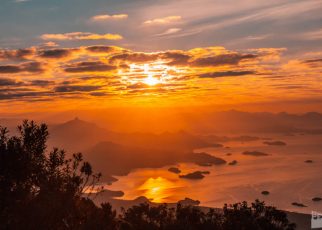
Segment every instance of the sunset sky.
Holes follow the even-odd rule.
[[[287,110],[296,107],[297,111],[315,110],[322,111],[322,85],[321,81],[322,65],[322,0],[274,0],[270,1],[258,0],[129,0],[2,0],[0,5],[0,110],[8,113],[34,111],[107,108],[113,107],[140,106],[216,106],[227,109],[237,108],[241,105],[247,105],[248,110],[257,105],[280,105],[280,110]]]

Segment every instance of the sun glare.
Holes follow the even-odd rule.
[[[130,67],[130,71],[127,73],[120,73],[128,76],[124,79],[130,79],[131,84],[132,83],[136,83],[138,82],[143,83],[149,86],[155,86],[155,85],[168,82],[172,80],[174,76],[173,75],[180,72],[177,68],[170,66],[165,65],[164,63],[159,62],[156,62],[147,64],[142,65],[136,64],[131,64]],[[144,76],[143,78],[141,77]]]
[[[144,83],[148,85],[153,86],[160,83],[161,81],[158,79],[149,74],[148,77],[143,80],[143,84]]]

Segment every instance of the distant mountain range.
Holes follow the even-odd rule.
[[[157,131],[160,132],[170,131],[183,129],[191,133],[199,133],[203,134],[216,133],[234,133],[238,132],[249,133],[253,132],[262,133],[282,133],[305,132],[320,133],[322,129],[322,114],[317,112],[310,112],[302,114],[294,114],[283,112],[279,113],[259,112],[245,112],[233,110],[220,112],[205,110],[193,112],[175,112],[162,115],[163,120],[169,121],[162,131]],[[148,133],[154,132],[151,126],[152,117],[154,124],[158,121],[157,114],[142,117],[140,113],[136,114],[134,110],[132,115],[128,115],[120,116],[120,114],[115,114],[111,111],[106,111],[111,113],[110,115],[100,119],[90,116],[90,120],[94,121],[101,127],[113,127],[113,130],[122,130],[117,128],[122,126],[123,133],[143,132]],[[11,127],[15,126],[25,118],[34,119],[27,114],[26,116],[22,115],[17,118],[0,118],[0,124]],[[67,112],[50,119],[47,123],[52,124],[52,121],[70,119],[71,117]],[[80,111],[78,115],[87,120],[89,116],[88,114]],[[69,121],[70,125],[75,125],[76,121]],[[179,124],[173,124],[176,120],[180,120]],[[57,125],[52,125],[53,129]],[[64,126],[69,125],[64,123]]]
[[[61,124],[49,126],[50,136],[49,141],[50,145],[60,147],[70,151],[83,151],[101,141],[107,140],[112,135],[110,131],[104,129],[97,126],[96,124],[88,122],[76,118]]]
[[[174,150],[183,150],[187,151],[198,148],[214,146],[216,141],[223,142],[226,140],[253,140],[259,139],[255,136],[244,136],[238,137],[238,133],[269,133],[292,134],[296,133],[317,134],[322,134],[322,114],[315,112],[311,112],[300,115],[285,113],[279,113],[275,114],[265,112],[257,113],[243,112],[233,110],[222,112],[211,112],[199,114],[181,114],[182,120],[186,125],[185,129],[190,131],[165,132],[158,134],[151,133],[133,132],[122,133],[109,130],[102,128],[94,123],[87,122],[78,118],[59,124],[49,124],[50,135],[49,142],[49,147],[54,146],[61,147],[74,152],[87,150],[100,142],[107,141],[126,146],[137,147],[149,149]],[[0,118],[0,125],[8,127],[12,134],[14,133],[16,125],[20,123],[22,119],[13,118],[9,119]]]
[[[84,151],[100,142],[107,141],[126,146],[145,148],[150,149],[171,150],[175,149],[180,150],[190,150],[195,148],[208,147],[213,145],[196,136],[183,131],[174,133],[166,132],[161,134],[143,133],[117,133],[98,127],[95,123],[90,123],[76,118],[59,125],[49,126],[50,136],[49,143],[54,146],[57,146],[75,151]]]
[[[190,129],[198,132],[205,133],[221,132],[222,133],[233,133],[238,132],[249,133],[253,132],[260,133],[284,133],[305,132],[316,131],[322,133],[322,114],[315,112],[310,112],[303,114],[291,114],[283,112],[274,114],[275,113],[262,112],[256,113],[244,112],[233,110],[222,112],[210,112],[201,114],[197,116],[193,114],[186,114],[184,115],[186,122],[190,127]]]
[[[313,112],[301,115],[297,115],[285,113],[274,114],[270,113],[253,113],[234,111],[227,111],[208,114],[200,114],[200,116],[192,116],[187,113],[184,117],[186,124],[190,124],[186,128],[200,134],[200,135],[190,133],[186,131],[168,132],[164,132],[159,134],[134,132],[135,133],[119,133],[99,127],[98,125],[75,118],[64,123],[49,126],[50,137],[48,148],[59,147],[65,149],[69,154],[77,152],[83,152],[86,160],[90,161],[96,170],[102,172],[106,181],[111,183],[113,180],[112,175],[125,175],[135,168],[154,167],[161,167],[182,162],[191,162],[201,165],[224,164],[226,163],[223,159],[217,158],[206,153],[193,153],[194,149],[206,147],[222,147],[222,145],[216,143],[216,141],[223,143],[226,141],[251,141],[260,140],[260,137],[252,136],[238,136],[238,133],[274,133],[291,134],[295,133],[318,134],[322,134],[322,114]],[[0,125],[7,126],[12,130],[14,126],[21,122],[17,119],[0,119]],[[217,132],[228,134],[226,135],[216,134]]]
[[[208,164],[225,164],[224,160],[217,158],[205,153],[201,153],[197,154],[193,153],[193,149],[205,147],[221,147],[221,145],[205,141],[195,135],[190,134],[184,131],[175,132],[175,133],[166,132],[161,134],[141,133],[117,133],[98,127],[95,123],[90,123],[76,118],[61,124],[53,126],[49,126],[50,135],[49,142],[51,147],[58,147],[66,149],[70,153],[79,151],[84,153],[86,159],[93,165],[96,170],[101,172],[106,175],[105,179],[112,179],[109,175],[125,175],[135,168],[154,167],[161,167],[182,162],[188,162]]]

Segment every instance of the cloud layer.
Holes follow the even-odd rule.
[[[117,34],[109,34],[111,33],[103,34],[98,34],[86,32],[70,32],[72,33],[53,34],[45,34],[41,35],[41,39],[46,40],[119,40],[123,38],[121,35]]]
[[[126,14],[117,14],[113,15],[104,14],[100,15],[96,15],[91,18],[92,21],[100,21],[117,20],[123,20],[128,18],[128,15]]]
[[[182,19],[182,17],[180,16],[166,16],[168,17],[158,18],[152,19],[144,21],[143,25],[164,25],[168,24],[177,23],[181,21]]]
[[[143,102],[147,100],[169,101],[184,103],[195,100],[199,103],[232,103],[270,101],[285,99],[297,99],[301,100],[318,98],[322,95],[320,82],[318,78],[322,70],[322,53],[308,54],[306,58],[286,60],[282,55],[283,49],[269,48],[262,48],[246,50],[229,50],[223,47],[208,47],[185,50],[167,50],[155,52],[140,52],[117,46],[95,45],[93,46],[82,46],[71,48],[57,48],[32,47],[24,49],[0,49],[0,103],[18,102],[32,102],[39,103],[43,101],[66,103],[71,100],[81,103],[96,103],[102,99],[107,100],[121,101],[125,103]]]

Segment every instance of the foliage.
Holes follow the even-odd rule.
[[[18,128],[18,135],[10,137],[6,128],[0,128],[0,229],[104,229],[127,230],[204,230],[211,229],[226,230],[253,229],[270,230],[295,229],[294,224],[289,223],[286,214],[257,200],[249,206],[246,202],[229,205],[225,205],[222,210],[211,209],[204,211],[197,207],[183,205],[178,203],[176,207],[171,208],[166,205],[151,205],[146,203],[133,206],[127,210],[123,209],[121,214],[117,215],[110,204],[104,203],[99,207],[94,204],[90,197],[86,197],[84,192],[94,188],[100,178],[100,174],[94,174],[90,164],[84,161],[80,153],[73,155],[71,159],[66,159],[65,151],[54,148],[51,152],[47,152],[48,129],[45,124],[38,125],[33,122],[25,121]]]
[[[96,183],[100,176],[99,174],[93,174],[90,164],[83,161],[81,153],[73,155],[72,159],[67,159],[63,150],[54,149],[48,153],[46,151],[46,143],[48,136],[48,130],[45,124],[39,126],[32,122],[24,121],[22,125],[18,127],[18,136],[8,137],[8,132],[6,128],[0,128],[0,221],[2,225],[6,225],[13,229],[19,229],[22,225],[26,229],[58,229],[77,225],[81,217],[78,203],[82,200],[82,191],[88,185]]]

